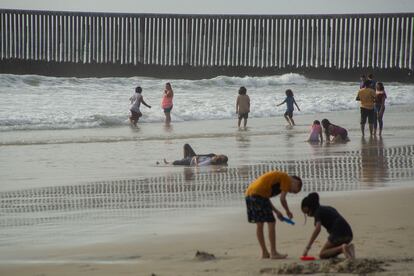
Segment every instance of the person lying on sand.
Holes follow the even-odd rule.
[[[301,207],[304,214],[315,218],[315,229],[303,253],[303,256],[307,256],[309,250],[321,231],[321,226],[325,227],[329,234],[328,239],[320,252],[319,257],[322,259],[332,258],[342,253],[349,259],[355,259],[355,251],[354,246],[351,242],[353,238],[352,229],[345,219],[341,216],[335,208],[328,206],[321,206],[319,203],[319,194],[314,192],[310,194],[302,200]]]
[[[184,152],[184,157],[180,160],[176,160],[171,163],[172,165],[195,166],[221,165],[225,165],[228,161],[228,157],[226,155],[220,154],[215,154],[213,153],[209,154],[197,155],[189,144],[185,144],[183,148]],[[165,159],[164,158],[164,163],[167,164],[171,164]]]
[[[245,193],[245,197],[247,210],[248,220],[249,223],[256,223],[256,234],[262,253],[262,258],[283,259],[288,255],[279,253],[276,249],[276,235],[275,224],[276,222],[274,212],[280,220],[283,221],[283,215],[272,203],[270,198],[280,194],[280,201],[289,219],[293,218],[293,214],[291,213],[287,203],[286,197],[287,193],[298,193],[302,188],[302,180],[298,176],[290,175],[284,172],[278,171],[270,171],[260,176],[249,185]],[[268,224],[268,228],[270,247],[271,251],[269,252],[266,246],[264,236],[263,229],[266,222]]]

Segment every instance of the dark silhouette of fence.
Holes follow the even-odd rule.
[[[414,13],[394,14],[305,15],[186,15],[97,13],[0,10],[0,56],[1,72],[23,72],[33,70],[48,74],[89,75],[133,75],[138,73],[185,74],[227,74],[238,75],[247,73],[260,74],[291,72],[352,72],[355,78],[355,71],[364,71],[393,72],[412,80],[412,74],[414,65],[413,52]],[[96,71],[87,73],[91,68]]]

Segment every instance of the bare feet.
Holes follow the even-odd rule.
[[[350,260],[350,255],[348,251],[347,245],[346,244],[342,244],[342,252],[348,260],[349,258]]]
[[[270,254],[267,252],[266,253],[262,253],[262,259],[266,259],[270,258]]]
[[[348,259],[352,259],[354,258],[353,255],[354,255],[352,251],[353,250],[353,244],[351,248],[351,245],[343,244],[342,247],[342,251],[346,258]],[[351,249],[352,247],[352,250]]]
[[[273,254],[269,257],[272,259],[284,259],[289,255],[285,254],[275,253],[277,254]]]
[[[348,247],[348,249],[350,253],[352,259],[355,259],[355,248],[353,244],[349,244]]]

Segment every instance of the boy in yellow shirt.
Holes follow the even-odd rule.
[[[271,171],[262,175],[250,184],[245,192],[248,220],[251,223],[256,223],[256,233],[258,241],[262,251],[262,258],[282,259],[287,257],[287,255],[277,252],[276,247],[276,235],[275,224],[276,220],[272,212],[276,213],[277,217],[282,221],[283,216],[281,212],[275,208],[270,199],[270,198],[280,194],[280,198],[281,204],[290,220],[294,216],[290,211],[286,199],[287,193],[299,193],[302,187],[302,180],[297,176],[291,176],[284,172],[276,171]],[[263,229],[265,221],[268,225],[269,239],[271,252],[268,251],[265,243]]]

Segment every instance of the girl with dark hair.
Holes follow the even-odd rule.
[[[383,135],[382,134],[383,124],[383,117],[385,109],[385,101],[387,97],[386,93],[385,92],[384,86],[382,82],[378,82],[377,84],[376,82],[376,97],[375,101],[374,110],[376,117],[375,121],[374,122],[374,135],[376,135],[377,129],[377,125],[379,125],[379,136]]]
[[[315,120],[311,128],[311,132],[309,137],[307,141],[311,143],[323,143],[322,127],[321,126],[320,121],[316,120]]]
[[[335,208],[328,206],[320,206],[318,193],[311,193],[302,200],[301,207],[303,213],[315,219],[314,223],[315,227],[314,231],[303,253],[303,256],[307,256],[309,250],[321,231],[321,225],[328,231],[329,235],[328,239],[320,252],[319,257],[323,259],[334,257],[342,253],[348,258],[351,259],[355,258],[355,251],[354,246],[351,242],[353,238],[352,229],[345,219],[341,216]]]
[[[327,119],[323,119],[321,123],[325,131],[326,139],[327,142],[333,142],[331,143],[342,142],[348,142],[349,140],[347,130],[339,126],[333,124]],[[334,136],[332,140],[331,141],[330,136]]]
[[[276,106],[279,106],[285,103],[286,103],[287,107],[286,111],[284,115],[284,116],[286,120],[289,124],[289,126],[294,126],[295,124],[293,117],[294,106],[295,104],[299,112],[300,110],[300,109],[294,98],[294,95],[292,90],[291,89],[287,89],[285,92],[286,97],[284,101]]]

